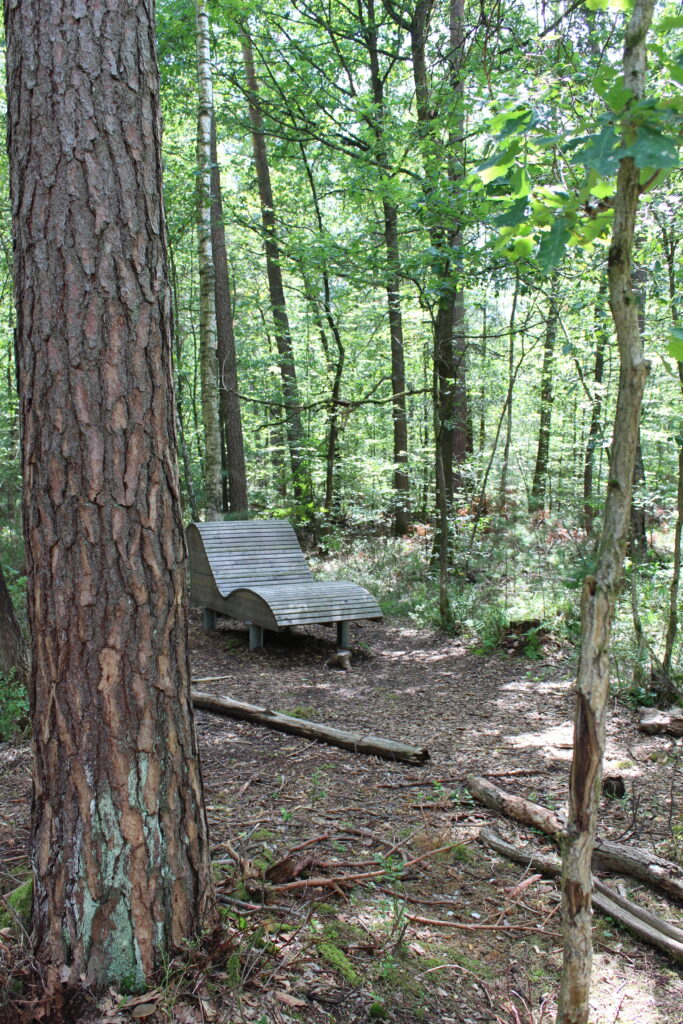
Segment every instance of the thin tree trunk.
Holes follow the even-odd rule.
[[[57,2],[6,3],[8,112],[23,447],[24,519],[32,664],[29,692],[34,746],[32,837],[34,953],[59,984],[146,989],[157,967],[212,921],[213,902],[208,836],[190,694],[183,527],[180,513],[171,358],[171,313],[161,188],[160,102],[152,0],[108,4],[104,35],[101,6],[68,0]]]
[[[20,685],[27,688],[29,661],[28,650],[15,613],[13,603],[5,581],[3,571],[0,565],[0,673],[7,677],[14,673]]]
[[[560,278],[554,273],[550,279],[550,300],[544,342],[543,360],[541,373],[540,418],[537,452],[528,511],[533,512],[544,508],[550,444],[553,401],[553,382],[557,328],[559,316],[559,303],[557,293]]]
[[[593,483],[595,452],[602,430],[601,420],[603,397],[604,356],[608,335],[604,305],[607,284],[606,279],[601,283],[598,293],[595,310],[595,335],[596,341],[593,380],[594,384],[591,408],[591,418],[584,459],[583,480],[583,510],[584,528],[588,536],[592,535],[595,516],[595,509]]]
[[[407,532],[411,520],[408,463],[408,431],[403,327],[400,286],[400,256],[398,236],[398,210],[385,194],[382,198],[386,260],[386,284],[391,344],[392,411],[394,472],[393,477],[394,499],[393,521],[395,534],[402,535]],[[376,109],[371,116],[371,126],[375,136],[377,160],[385,175],[389,177],[389,165],[384,126],[385,111],[384,86],[380,70],[377,29],[374,0],[367,0],[367,21],[364,26],[367,51],[369,56],[371,92]]]
[[[454,492],[463,488],[461,468],[472,448],[468,420],[465,360],[466,356],[464,290],[454,279],[453,253],[462,245],[462,228],[458,222],[447,227],[432,223],[429,229],[431,246],[441,255],[434,269],[439,297],[433,323],[435,376],[436,438],[440,453],[437,457],[437,483],[442,478],[446,491],[446,504],[450,511]],[[464,116],[462,71],[464,56],[464,0],[449,0],[449,28],[450,38],[448,79],[450,88],[447,94],[452,106],[448,144],[445,150],[437,130],[438,111],[432,105],[426,50],[433,0],[417,0],[411,20],[403,19],[392,3],[387,3],[388,11],[400,25],[409,30],[418,122],[424,169],[423,191],[427,200],[431,200],[439,188],[452,191],[465,172],[462,141]],[[437,511],[441,501],[437,493]]]
[[[679,426],[679,437],[677,503],[677,514],[674,537],[672,576],[669,593],[669,604],[665,634],[664,653],[658,673],[659,688],[671,698],[681,695],[679,689],[672,682],[672,667],[673,651],[678,631],[678,607],[681,571],[681,549],[683,529],[683,435],[683,431]],[[676,260],[678,241],[674,230],[663,219],[656,216],[662,239],[662,245],[667,265],[668,289],[672,320],[675,327],[680,327],[679,304],[676,281]],[[683,397],[683,362],[678,361],[677,365],[682,399]]]
[[[287,438],[295,499],[303,504],[311,499],[311,489],[306,462],[303,455],[304,433],[301,415],[293,345],[287,311],[281,267],[281,255],[277,232],[277,224],[259,94],[259,85],[255,69],[251,40],[245,35],[242,40],[242,49],[248,93],[248,109],[252,132],[252,142],[260,202],[270,300],[284,398]]]
[[[332,356],[315,297],[311,295],[311,302],[318,325],[328,367],[333,379],[329,406],[327,450],[326,455],[325,507],[330,515],[334,515],[337,500],[335,492],[339,437],[341,432],[339,413],[341,390],[346,354],[339,325],[332,306],[332,290],[327,264],[323,263],[321,274],[323,290],[323,307],[324,317],[335,344],[336,356]],[[301,143],[300,150],[305,170],[310,187],[319,234],[322,243],[324,235],[324,227],[318,193],[312,168],[306,156],[305,147]]]
[[[519,274],[517,272],[509,324],[508,365],[508,386],[506,398],[506,416],[505,420],[506,426],[502,469],[501,474],[499,496],[499,508],[501,512],[505,510],[507,503],[507,485],[512,434],[513,392],[515,375],[514,370],[515,341],[516,327],[515,322],[520,286]]]
[[[228,507],[224,510],[234,514],[248,512],[248,497],[243,435],[238,383],[237,362],[229,272],[226,246],[222,195],[217,153],[215,112],[212,108],[211,127],[211,234],[214,269],[217,352],[219,375],[219,402],[224,454],[227,472]]]
[[[612,618],[629,532],[633,473],[642,400],[647,374],[632,282],[632,249],[639,194],[639,172],[630,156],[620,160],[615,201],[614,225],[608,260],[610,306],[615,325],[620,357],[620,375],[603,530],[599,547],[596,574],[585,578],[582,596],[582,636],[578,674],[568,823],[563,845],[563,875],[562,894],[564,953],[557,1022],[561,1024],[588,1024],[592,956],[591,859],[595,838],[600,794],[609,675],[609,643]],[[624,81],[637,101],[643,99],[646,70],[646,38],[653,14],[654,0],[637,0],[625,32]]]
[[[178,441],[182,464],[185,487],[193,521],[198,521],[198,511],[185,429],[183,399],[184,391],[184,376],[182,364],[182,348],[178,326],[179,322],[178,307],[178,290],[177,275],[172,247],[168,245],[168,258],[171,287],[173,315],[172,328],[176,413],[178,432]]]
[[[648,548],[644,501],[639,491],[645,484],[645,472],[641,439],[641,430],[639,425],[634,469],[633,492],[631,510],[631,534],[630,543],[631,553],[635,560],[642,561],[647,557]],[[645,334],[645,313],[647,274],[647,267],[641,262],[634,267],[633,274],[634,291],[638,305],[639,328],[641,337]],[[636,249],[640,240],[636,239],[635,243]]]
[[[196,38],[198,94],[197,169],[197,223],[199,250],[200,303],[200,352],[202,421],[204,434],[204,505],[207,519],[220,519],[222,505],[222,470],[218,375],[215,293],[215,274],[211,227],[211,127],[213,119],[213,96],[208,14],[205,0],[196,0]]]

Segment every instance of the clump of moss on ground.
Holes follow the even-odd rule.
[[[0,910],[0,928],[14,928],[18,925],[17,917],[24,929],[30,928],[33,890],[33,880],[31,876],[17,888],[7,894],[3,898],[4,908]]]

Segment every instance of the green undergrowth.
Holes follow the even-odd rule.
[[[33,890],[33,880],[31,876],[20,885],[0,898],[0,929],[10,928],[14,932],[23,930],[27,931],[30,927]]]
[[[576,526],[549,520],[536,525],[519,508],[505,518],[489,516],[480,521],[475,534],[472,519],[457,520],[452,541],[449,580],[450,619],[445,624],[440,621],[438,573],[434,565],[432,532],[428,527],[406,538],[355,535],[345,540],[329,541],[327,555],[312,562],[318,578],[350,579],[374,593],[387,619],[425,629],[442,629],[469,642],[474,650],[486,656],[500,651],[540,660],[553,650],[569,656],[577,653],[580,636],[580,598],[584,578],[596,569],[595,540],[588,540]],[[663,649],[672,572],[671,553],[652,550],[643,564],[633,567],[627,560],[617,605],[612,639],[613,685],[616,695],[632,706],[662,704],[655,671]],[[679,629],[674,650],[673,683],[683,698],[683,648]],[[634,625],[633,588],[643,636],[638,642]]]
[[[563,643],[574,641],[578,635],[579,582],[590,566],[589,556],[570,539],[557,548],[549,544],[522,518],[493,526],[484,526],[471,545],[471,525],[457,529],[452,544],[449,595],[452,617],[447,631],[472,641],[482,653],[490,653],[501,648],[511,623],[531,619],[537,623],[518,652],[534,658],[543,655],[541,637],[550,636]],[[428,536],[355,538],[313,564],[318,578],[345,578],[362,585],[375,595],[386,618],[424,628],[440,628],[438,575],[432,560],[432,540]]]
[[[25,688],[17,679],[14,673],[7,675],[0,673],[0,742],[23,739],[28,733],[30,725],[28,696]]]

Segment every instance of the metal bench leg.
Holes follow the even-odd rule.
[[[216,630],[216,613],[213,609],[205,608],[203,610],[203,626],[204,630]]]
[[[264,647],[264,632],[263,627],[249,623],[249,647],[250,651],[256,650]]]
[[[345,650],[349,649],[350,638],[349,625],[349,621],[342,621],[337,623],[337,645],[338,649]]]

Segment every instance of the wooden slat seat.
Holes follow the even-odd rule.
[[[187,528],[191,578],[190,600],[205,609],[205,627],[212,628],[215,624],[215,612],[250,623],[250,647],[263,646],[263,628],[275,630],[284,626],[318,623],[337,624],[339,647],[348,646],[348,622],[357,619],[381,620],[382,614],[375,600],[367,590],[353,583],[333,581],[327,582],[314,581],[291,524],[284,520],[248,520],[250,521],[194,523]]]

